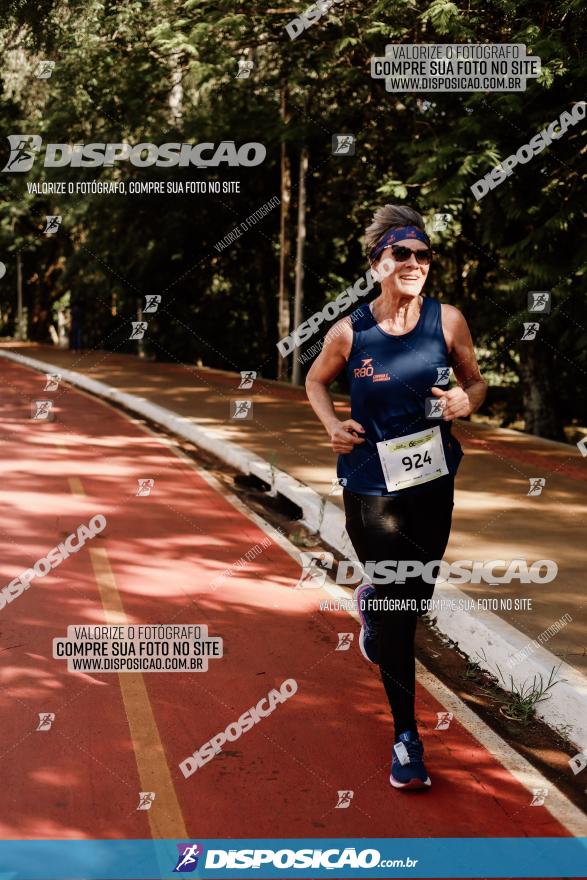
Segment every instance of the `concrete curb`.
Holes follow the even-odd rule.
[[[565,727],[569,739],[580,750],[587,750],[587,716],[584,711],[587,700],[587,680],[576,670],[543,647],[536,644],[530,658],[519,661],[511,669],[507,663],[512,656],[534,643],[508,623],[490,611],[451,610],[445,607],[435,612],[437,628],[481,667],[494,674],[499,667],[508,681],[511,673],[515,685],[522,687],[538,675],[546,682],[553,667],[558,668],[557,678],[560,682],[553,688],[550,698],[537,705],[536,715],[554,728]],[[247,475],[251,473],[271,485],[273,489],[300,507],[303,512],[303,522],[310,530],[319,532],[320,538],[347,558],[354,559],[354,552],[346,531],[343,511],[312,489],[275,467],[261,457],[224,438],[220,432],[198,426],[195,422],[137,396],[124,392],[75,372],[17,353],[0,350],[0,356],[37,371],[60,374],[63,380],[101,398],[118,403],[131,411],[164,427],[173,433],[191,442]],[[469,597],[454,585],[439,581],[435,590],[435,598],[465,603]]]

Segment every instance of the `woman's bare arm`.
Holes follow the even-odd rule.
[[[353,419],[340,421],[336,415],[329,390],[329,386],[344,368],[348,359],[352,345],[353,329],[349,318],[344,318],[333,326],[326,335],[322,351],[309,370],[305,385],[308,398],[313,409],[329,434],[333,451],[340,454],[350,453],[355,445],[361,444],[365,441],[351,432],[364,433],[363,427]]]
[[[479,409],[486,397],[487,385],[480,373],[468,324],[460,311],[453,306],[442,304],[442,325],[449,352],[451,362],[458,386],[448,391],[443,391],[439,388],[433,388],[432,393],[437,397],[444,397],[446,401],[443,419],[450,420],[468,415]]]

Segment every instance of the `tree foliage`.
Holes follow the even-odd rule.
[[[123,0],[45,0],[40,4],[14,0],[7,5],[0,36],[3,57],[0,114],[5,132],[38,132],[46,143],[260,141],[268,147],[265,163],[251,169],[138,169],[127,164],[115,169],[36,169],[28,175],[1,175],[0,241],[8,271],[2,282],[3,333],[14,331],[16,250],[22,255],[31,336],[45,340],[58,303],[85,302],[87,346],[133,352],[127,328],[145,294],[162,294],[162,305],[145,345],[156,358],[275,375],[280,211],[274,211],[220,253],[213,247],[249,215],[280,192],[280,146],[285,142],[294,162],[292,195],[295,206],[298,156],[303,144],[309,149],[304,306],[306,318],[366,272],[362,232],[375,207],[389,201],[413,205],[430,220],[435,213],[450,213],[454,221],[434,238],[438,255],[427,292],[463,308],[485,367],[496,382],[489,403],[508,423],[523,414],[530,430],[560,438],[562,421],[586,421],[587,321],[584,286],[584,123],[579,124],[477,203],[470,185],[584,96],[584,5],[577,0],[457,2],[337,3],[299,37],[291,41],[284,26],[305,8],[304,3],[227,0]],[[370,74],[370,60],[391,43],[465,42],[522,43],[542,60],[542,74],[519,93],[391,93]],[[102,179],[186,180],[241,179],[241,192],[235,195],[35,196],[27,193],[26,180],[87,180]],[[532,344],[520,340],[529,290],[552,290],[555,305]],[[332,156],[331,140],[336,132],[356,135],[355,156]],[[59,236],[42,235],[46,214],[64,215]],[[51,79],[36,79],[32,73],[41,58],[57,62]],[[238,59],[254,61],[250,77],[237,79]],[[287,89],[287,119],[280,112],[280,94]],[[291,267],[295,259],[295,228],[291,228]]]

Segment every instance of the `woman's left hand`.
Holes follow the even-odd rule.
[[[443,420],[448,421],[470,415],[473,410],[470,399],[466,391],[459,386],[446,391],[436,387],[431,388],[431,394],[444,401],[443,408]]]

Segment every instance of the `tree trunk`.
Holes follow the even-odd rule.
[[[303,263],[303,258],[306,235],[305,217],[306,213],[306,177],[308,166],[308,148],[304,145],[301,151],[299,173],[298,215],[297,232],[297,244],[295,274],[294,326],[298,327],[302,321],[304,268]],[[293,353],[292,378],[292,384],[301,385],[301,367],[298,350],[296,348]]]
[[[290,292],[289,265],[291,254],[290,228],[291,190],[291,165],[287,145],[284,138],[281,145],[281,194],[280,217],[280,254],[279,277],[278,306],[278,339],[282,339],[289,334],[290,320]],[[280,112],[282,124],[287,125],[290,115],[287,103],[287,86],[283,85],[281,89]],[[287,380],[288,368],[287,362],[278,351],[277,358],[277,380]]]
[[[170,59],[170,74],[171,88],[168,97],[168,103],[170,111],[171,124],[174,125],[180,123],[182,117],[184,96],[182,79],[183,77],[182,66],[184,59],[180,53],[174,53]]]
[[[557,392],[553,379],[555,375],[552,354],[548,346],[540,338],[540,334],[545,329],[541,327],[535,340],[520,341],[520,373],[523,396],[523,412],[526,431],[545,438],[565,442],[562,420],[557,405]]]

